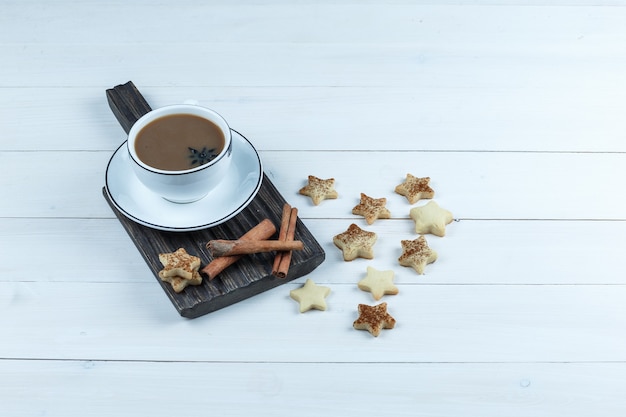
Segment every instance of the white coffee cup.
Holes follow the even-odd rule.
[[[224,118],[214,111],[201,106],[190,104],[182,104],[162,107],[151,111],[140,118],[131,128],[128,135],[127,147],[133,169],[138,179],[151,191],[170,201],[177,203],[187,203],[196,201],[204,197],[223,180],[228,173],[231,161],[232,147],[232,137],[230,128]],[[147,125],[160,118],[173,115],[193,115],[208,120],[218,127],[224,137],[224,145],[220,152],[207,163],[188,169],[172,171],[156,168],[142,161],[137,154],[135,143],[138,134]]]

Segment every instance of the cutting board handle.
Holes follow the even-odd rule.
[[[113,88],[106,90],[106,94],[109,105],[113,113],[126,133],[128,133],[136,121],[142,116],[152,110],[145,99],[138,90],[132,81],[130,81],[124,84],[118,85]]]

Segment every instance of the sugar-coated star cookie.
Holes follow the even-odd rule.
[[[434,197],[435,192],[429,185],[430,177],[418,178],[409,173],[406,177],[405,181],[397,186],[396,185],[395,192],[406,197],[410,204],[414,204],[421,199],[429,199]]]
[[[307,279],[305,283],[301,288],[290,291],[290,297],[299,303],[299,307],[300,313],[302,313],[312,309],[322,310],[326,310],[326,305],[325,298],[330,294],[330,287],[320,286],[316,285],[311,279]]]
[[[380,333],[382,329],[393,329],[397,321],[387,312],[387,303],[383,302],[375,306],[371,306],[363,304],[358,304],[359,317],[353,322],[353,327],[358,330],[368,330],[373,336],[377,337]]]
[[[314,205],[319,205],[324,199],[335,199],[339,196],[334,188],[335,178],[325,179],[321,179],[309,174],[308,179],[308,184],[299,190],[299,194],[307,196],[311,198]]]
[[[402,240],[401,243],[403,252],[398,260],[401,266],[413,267],[418,274],[423,274],[426,265],[434,262],[437,258],[437,253],[429,247],[424,236],[422,234],[418,239],[412,240]]]
[[[353,208],[352,213],[356,215],[362,215],[368,224],[373,224],[376,219],[389,219],[391,215],[390,211],[385,207],[386,203],[386,198],[375,199],[370,197],[363,193],[361,193],[360,203]]]
[[[163,271],[159,271],[159,274],[158,274],[162,281],[170,283],[173,289],[177,294],[184,290],[187,286],[191,285],[194,286],[202,284],[202,277],[198,271],[195,271],[191,279],[187,279],[179,276],[164,276]]]
[[[359,257],[370,259],[374,258],[373,247],[377,239],[376,233],[363,230],[355,224],[351,224],[345,232],[334,236],[333,241],[336,246],[341,249],[343,253],[343,257],[345,261],[351,261]]]
[[[194,272],[200,267],[201,261],[198,257],[188,254],[184,248],[180,248],[173,253],[160,253],[158,256],[160,261],[163,266],[162,275],[168,277],[179,276],[186,279],[192,279]]]
[[[357,283],[359,289],[370,292],[375,300],[379,300],[384,295],[396,295],[399,291],[397,287],[393,284],[394,272],[390,270],[386,271],[381,271],[369,266],[367,268],[367,276]]]
[[[442,208],[434,201],[431,201],[423,206],[415,207],[410,210],[410,216],[415,222],[415,231],[419,234],[433,234],[441,237],[445,236],[446,225],[452,222],[453,216],[451,212]]]

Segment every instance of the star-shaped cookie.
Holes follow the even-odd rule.
[[[325,298],[330,294],[330,287],[320,286],[316,285],[311,279],[307,279],[305,283],[301,288],[290,291],[290,297],[299,303],[299,307],[300,313],[302,313],[312,309],[322,310],[326,310],[326,305]]]
[[[394,328],[396,321],[387,311],[387,303],[383,302],[375,306],[371,306],[363,304],[358,305],[359,316],[353,324],[353,327],[358,330],[368,330],[372,335],[377,337],[380,333],[382,329],[390,329]]]
[[[430,177],[418,178],[409,173],[406,177],[405,181],[397,186],[396,185],[395,192],[406,197],[410,204],[414,204],[421,199],[429,199],[434,197],[435,192],[429,185]]]
[[[158,274],[162,281],[167,282],[171,284],[173,290],[177,293],[179,293],[184,290],[187,286],[192,285],[200,285],[202,282],[202,277],[198,271],[195,271],[191,279],[187,279],[180,276],[167,276],[163,275],[163,271],[159,271],[159,274]]]
[[[368,266],[367,269],[367,276],[357,283],[359,289],[370,292],[375,300],[380,300],[382,296],[387,294],[392,295],[398,294],[399,290],[393,283],[394,276],[394,272],[390,270],[386,271],[380,271]]]
[[[422,234],[418,239],[412,240],[402,240],[401,243],[403,252],[398,260],[401,266],[413,267],[418,274],[423,274],[426,265],[433,262],[437,259],[437,253],[429,247],[424,236]]]
[[[336,199],[338,195],[334,188],[335,178],[325,179],[321,179],[311,175],[308,175],[308,184],[299,190],[299,194],[307,196],[311,198],[314,205],[319,205],[324,199]]]
[[[370,197],[363,193],[361,193],[360,203],[353,208],[352,213],[356,215],[363,215],[368,225],[373,224],[376,219],[389,219],[391,215],[390,211],[385,207],[386,203],[386,198],[375,199]]]
[[[410,216],[415,222],[415,231],[419,234],[433,234],[441,237],[445,236],[446,225],[452,222],[453,216],[451,212],[442,208],[434,201],[431,201],[424,206],[415,207],[410,210]]]
[[[377,239],[376,233],[363,230],[355,224],[351,224],[345,232],[334,236],[333,241],[336,246],[341,249],[343,253],[343,257],[345,261],[351,261],[359,257],[370,259],[374,258],[373,247]]]
[[[201,263],[201,259],[195,256],[188,254],[184,248],[180,248],[173,253],[160,253],[158,256],[160,261],[163,266],[162,275],[165,277],[170,277],[179,276],[186,279],[192,279],[193,277],[194,271],[197,271]]]

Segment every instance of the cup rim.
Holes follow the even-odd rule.
[[[232,144],[232,134],[231,129],[226,120],[217,112],[209,108],[194,104],[175,104],[164,106],[154,109],[140,117],[133,125],[129,131],[126,143],[126,147],[129,155],[133,162],[139,167],[147,171],[164,175],[182,175],[201,171],[210,167],[226,157],[231,152]],[[153,167],[143,162],[137,155],[134,148],[134,141],[138,132],[149,123],[162,117],[175,114],[192,114],[198,116],[204,116],[209,115],[212,117],[205,117],[213,122],[223,131],[225,143],[221,152],[212,160],[196,167],[183,170],[165,170]]]

